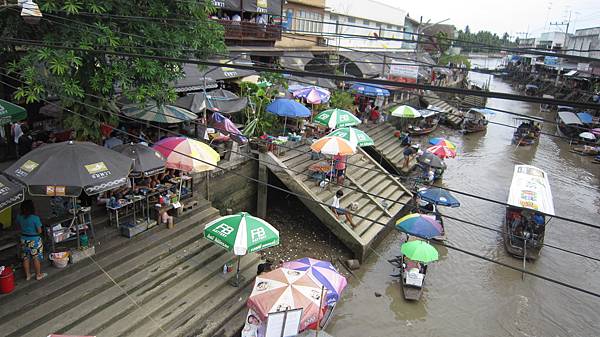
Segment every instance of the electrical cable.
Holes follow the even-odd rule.
[[[538,278],[542,279],[548,282],[556,284],[572,290],[587,294],[591,296],[600,298],[600,293],[577,286],[523,269],[494,259],[489,258],[484,256],[455,246],[440,242],[438,245],[495,264]],[[259,180],[245,175],[241,173],[221,167],[217,164],[213,164],[181,152],[173,151],[183,156],[201,162],[212,167],[227,171],[246,179],[246,180],[255,182],[280,191],[309,201],[329,208],[328,204],[321,202],[307,196],[301,195],[274,185]],[[375,224],[385,227],[389,227],[388,224],[350,212],[350,213],[359,218],[362,218]],[[95,123],[101,124],[100,121],[88,116],[83,115],[69,109],[64,109],[81,117],[89,120]],[[119,133],[125,134],[131,137],[137,137],[123,130],[115,129]],[[44,100],[47,104],[58,105],[55,103],[51,102]],[[11,85],[1,80],[0,83],[10,86]],[[390,226],[394,228],[395,226]],[[412,235],[418,237],[420,236]]]
[[[333,79],[343,81],[357,81],[394,87],[427,90],[484,97],[491,97],[495,98],[546,104],[555,105],[566,105],[585,108],[596,109],[598,105],[579,102],[574,102],[552,99],[495,92],[490,92],[434,86],[424,84],[402,83],[388,80],[363,78],[359,79],[355,77],[337,75],[294,70],[283,70],[275,68],[228,63],[227,67],[236,69],[262,71],[277,73],[282,73],[301,76],[309,76]],[[219,67],[224,66],[221,63],[203,60],[187,59],[172,57],[150,55],[82,48],[60,45],[52,45],[36,42],[28,42],[11,39],[0,39],[0,41],[10,44],[17,45],[25,45],[59,49],[126,57],[134,57],[173,62],[198,64]]]
[[[406,203],[376,194],[365,191],[355,187],[339,185],[336,181],[336,187],[344,188],[380,199],[404,206],[412,206],[408,203]],[[503,231],[479,224],[466,220],[441,214],[440,216],[466,224],[500,233]],[[600,258],[597,258],[549,244],[544,243],[541,245],[567,253],[593,260],[600,261]],[[270,162],[232,150],[230,151],[248,159],[256,161],[265,165],[280,168],[282,167]],[[137,123],[143,126],[147,126],[145,122],[136,119],[132,117],[122,116],[109,111],[100,109],[114,116],[115,114],[119,118],[123,118]],[[150,125],[150,126],[166,133],[167,134],[184,137],[189,137],[180,133],[154,125]],[[288,171],[311,178],[311,175],[304,172],[298,171],[291,168],[286,168]],[[94,108],[96,108],[90,104],[79,101],[74,101],[80,104]],[[105,98],[96,95],[86,94],[86,96],[96,98],[103,99]],[[514,238],[523,239],[523,237],[513,235]],[[10,78],[17,79],[9,75],[3,74]],[[218,130],[227,132],[227,130],[216,129]],[[167,116],[165,114],[157,113],[158,114]],[[169,116],[176,119],[176,116]],[[306,152],[300,155],[308,154]],[[298,156],[291,158],[292,159],[297,158]],[[383,173],[383,171],[377,171]]]

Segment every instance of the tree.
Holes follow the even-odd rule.
[[[349,111],[352,111],[354,107],[354,100],[352,96],[349,92],[341,90],[333,90],[331,94],[331,99],[330,97],[329,105],[333,108],[337,108]]]
[[[133,102],[155,100],[159,103],[170,102],[177,98],[172,83],[183,76],[181,63],[135,57],[124,57],[99,53],[95,51],[113,51],[169,57],[205,59],[211,55],[225,50],[222,27],[208,17],[214,9],[210,1],[176,1],[164,0],[142,1],[96,0],[37,0],[44,17],[39,25],[31,26],[24,23],[17,11],[8,11],[0,17],[0,31],[4,38],[35,40],[48,45],[57,45],[82,49],[87,51],[66,50],[49,47],[27,47],[23,50],[0,45],[0,51],[6,59],[12,60],[8,68],[24,82],[15,93],[15,98],[27,103],[38,102],[52,96],[60,98],[63,106],[94,119],[114,124],[116,120],[103,110],[113,107],[116,95],[120,93]],[[74,128],[78,139],[99,140],[100,134],[97,123],[69,113],[64,122],[66,126]]]
[[[471,33],[469,25],[468,24],[465,28],[464,32],[466,35],[470,35]]]

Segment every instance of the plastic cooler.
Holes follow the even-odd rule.
[[[0,267],[2,270],[0,273],[0,293],[5,294],[11,293],[14,290],[15,286],[14,278],[14,274],[13,270],[9,267]]]

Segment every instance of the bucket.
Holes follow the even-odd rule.
[[[53,261],[54,266],[60,269],[65,268],[67,265],[69,261],[69,253],[67,252],[59,252],[55,253],[51,253],[49,257],[49,259]]]
[[[14,289],[15,288],[14,275],[13,270],[9,267],[3,267],[1,272],[0,275],[0,293],[5,294],[11,293]]]

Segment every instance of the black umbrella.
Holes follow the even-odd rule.
[[[440,168],[445,169],[447,165],[443,162],[444,161],[432,153],[430,152],[425,151],[422,155],[417,158],[418,162],[432,167],[435,168]]]
[[[10,180],[6,177],[0,174],[0,212],[4,211],[4,210],[24,201],[24,195],[25,195],[23,186],[14,182]]]
[[[150,147],[139,143],[133,143],[129,144],[125,144],[114,147],[113,150],[122,154],[133,160],[133,169],[129,175],[136,178],[141,177],[146,177],[155,175],[165,171],[166,158],[161,153]]]
[[[30,194],[40,196],[58,196],[79,197],[83,191],[88,195],[95,195],[125,185],[132,167],[133,161],[128,157],[104,147],[88,142],[75,142],[71,141],[46,145],[29,152],[4,171],[6,174],[25,184],[28,188]]]
[[[203,93],[198,93],[185,96],[178,99],[174,104],[179,107],[187,109],[193,112],[198,113],[204,109],[205,109],[226,114],[234,113],[242,110],[248,105],[248,99],[245,97],[240,97],[230,91],[222,89],[218,89],[206,93],[206,97]]]

